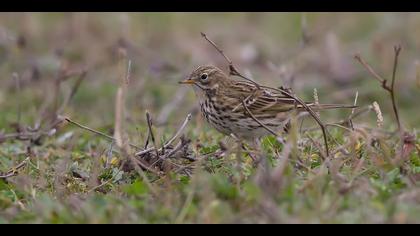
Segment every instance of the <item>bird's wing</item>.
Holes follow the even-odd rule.
[[[230,91],[226,92],[225,97],[230,100],[230,104],[237,104],[231,109],[234,111],[247,111],[243,106],[243,101],[245,104],[249,111],[258,117],[259,116],[273,116],[282,112],[287,112],[297,108],[299,111],[306,110],[306,108],[300,104],[294,99],[274,89],[267,87],[257,89],[255,85],[247,81],[236,81],[231,87]],[[306,105],[317,111],[326,109],[349,108],[354,108],[357,106],[338,104],[316,104],[312,102],[305,102]]]
[[[243,106],[243,101],[246,105],[246,106],[250,112],[257,116],[260,114],[263,115],[275,115],[280,112],[284,112],[289,111],[298,107],[294,99],[286,96],[278,92],[265,89],[256,89],[255,85],[249,82],[245,81],[235,81],[229,90],[225,92],[224,96],[228,99],[230,104],[235,104],[232,109],[234,111],[241,111],[243,112],[247,110]]]

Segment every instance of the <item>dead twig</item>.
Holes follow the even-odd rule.
[[[360,54],[356,54],[354,57],[358,62],[362,64],[365,68],[373,77],[374,78],[380,82],[382,86],[386,85],[386,81],[383,77],[376,73],[370,65],[366,62],[364,60],[361,56]]]
[[[30,157],[28,157],[16,166],[12,168],[4,174],[0,175],[0,179],[4,179],[17,175],[19,169],[20,169],[25,166],[28,161],[29,161]]]
[[[398,60],[401,49],[402,49],[400,45],[396,45],[398,46],[394,46],[394,50],[395,54],[394,59],[393,72],[392,77],[390,94],[391,94],[392,103],[394,112],[398,124],[398,128],[401,132],[401,126],[398,109],[397,108],[395,96],[395,91],[394,86],[395,84],[396,72],[398,64]]]
[[[245,109],[249,115],[250,115],[253,120],[257,122],[257,123],[263,127],[272,134],[277,137],[278,136],[276,132],[275,132],[260,121],[254,116],[246,105],[244,101],[242,101],[242,104]]]
[[[228,62],[229,66],[230,75],[238,76],[253,83],[259,90],[260,86],[258,83],[251,79],[245,76],[244,76],[239,72],[238,71],[231,60],[224,54],[223,50],[220,49],[213,41],[209,39],[205,33],[201,32],[201,36],[213,46],[225,59]]]
[[[67,117],[64,117],[63,119],[72,124],[80,128],[88,131],[106,138],[112,141],[116,141],[115,138],[102,132],[95,130],[79,123],[74,121]],[[139,150],[143,149],[134,144],[129,143],[130,146]]]
[[[398,64],[398,60],[401,49],[402,49],[400,45],[396,45],[398,46],[394,46],[394,60],[392,76],[391,81],[391,85],[389,86],[387,82],[389,82],[388,81],[378,74],[375,71],[361,56],[359,53],[354,56],[357,61],[362,64],[373,77],[381,83],[382,88],[389,92],[389,93],[391,97],[394,114],[397,122],[399,132],[400,130],[401,132],[401,125],[399,115],[398,108],[396,104],[395,92],[395,88],[394,86],[395,84],[396,72]]]
[[[164,150],[166,148],[181,135],[184,129],[188,123],[191,119],[192,115],[190,114],[188,114],[186,118],[180,127],[171,139],[166,142],[163,146]],[[136,153],[135,156],[141,156],[147,153],[156,149],[156,147],[153,147],[146,149]]]
[[[146,117],[148,128],[148,133],[149,135],[148,140],[150,136],[150,140],[151,139],[154,146],[155,147],[157,147],[156,141],[155,140],[154,133],[152,129],[152,120],[148,111],[146,111]],[[159,152],[157,148],[154,148],[156,155],[156,156],[159,160]]]
[[[354,131],[354,127],[353,122],[351,117],[354,115],[355,109],[355,108],[352,108],[351,113],[347,120],[348,120],[349,125],[352,130]],[[355,99],[354,101],[354,105],[356,108],[358,98],[358,91],[356,91]]]

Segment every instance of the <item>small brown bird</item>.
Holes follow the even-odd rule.
[[[228,77],[223,71],[216,67],[211,66],[201,66],[194,70],[186,80],[179,82],[182,84],[188,84],[193,85],[194,90],[198,99],[202,114],[207,121],[209,123],[220,132],[226,135],[232,134],[238,138],[248,140],[254,140],[271,133],[266,129],[260,123],[277,132],[285,128],[289,122],[293,111],[297,110],[299,114],[306,111],[304,107],[296,104],[294,99],[287,96],[273,89],[267,87],[259,88],[253,83],[245,80],[235,80]],[[307,103],[307,105],[316,111],[325,109],[340,108],[352,108],[353,106]],[[244,101],[246,108],[242,105]]]

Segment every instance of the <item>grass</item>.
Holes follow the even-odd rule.
[[[393,13],[322,14],[308,12],[306,30],[310,40],[302,45],[302,14],[242,14],[187,14],[167,13],[125,14],[109,13],[95,14],[79,13],[65,14],[29,13],[12,15],[0,14],[0,62],[0,174],[14,175],[0,180],[0,223],[419,223],[420,213],[420,140],[416,135],[419,128],[420,118],[416,101],[420,100],[415,64],[420,47],[415,42],[419,32],[409,30],[418,28],[419,14],[407,13],[403,22]],[[317,125],[307,117],[300,129],[300,122],[282,142],[270,135],[261,140],[263,161],[256,167],[245,150],[238,155],[234,141],[211,128],[200,118],[193,91],[184,92],[177,82],[199,64],[215,64],[227,69],[222,57],[200,37],[201,30],[205,32],[223,48],[241,72],[249,71],[258,82],[272,86],[291,85],[296,93],[305,100],[313,100],[313,88],[317,89],[320,102],[352,104],[357,90],[359,109],[365,109],[377,100],[383,116],[383,125],[378,127],[376,113],[371,110],[353,119],[355,131],[334,127],[328,127],[332,158],[324,158],[322,132],[318,129],[302,131]],[[148,153],[140,158],[152,171],[130,164],[136,150],[119,146],[114,142],[65,122],[54,125],[54,103],[61,105],[70,94],[84,68],[88,72],[74,96],[59,114],[113,137],[116,122],[121,122],[123,139],[143,148],[151,131],[156,141],[147,145],[162,147],[176,132],[189,112],[193,115],[182,133],[167,149]],[[358,52],[384,78],[391,80],[393,61],[393,47],[396,42],[403,46],[396,78],[396,99],[403,127],[414,138],[405,140],[404,155],[400,155],[401,143],[389,96],[352,56]],[[132,60],[130,83],[125,94],[124,115],[122,121],[115,121],[115,102],[120,81],[125,74],[125,60]],[[1,134],[25,133],[41,119],[43,133],[36,131],[31,140],[3,139]],[[321,118],[326,124],[347,118],[352,111],[322,111]],[[164,161],[156,161],[156,155],[166,155],[178,145],[183,147]],[[18,91],[12,77],[13,72],[18,74],[21,87]],[[166,109],[171,109],[167,117],[158,123],[157,118]],[[146,110],[150,113],[153,125],[150,130],[145,116]],[[126,52],[126,59],[120,58],[121,49]],[[19,131],[14,124],[18,121],[20,107]],[[249,47],[256,51],[256,56],[249,52]],[[16,42],[24,37],[24,45]],[[58,90],[56,81],[62,77]],[[182,99],[174,101],[177,93]],[[383,23],[386,17],[392,24]]]

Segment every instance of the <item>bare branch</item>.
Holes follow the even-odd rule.
[[[366,62],[364,60],[361,56],[360,54],[357,54],[353,57],[362,64],[370,74],[382,84],[385,84],[386,82],[386,80],[374,71],[372,67]]]
[[[218,47],[213,41],[209,39],[205,33],[201,32],[201,36],[213,46],[225,59],[229,65],[230,75],[232,75],[240,77],[251,82],[259,89],[260,87],[260,85],[253,80],[241,74],[236,68],[231,60],[224,54],[223,50]]]
[[[191,119],[192,115],[190,114],[188,114],[186,118],[178,130],[172,138],[167,142],[166,143],[164,146],[165,148],[167,147],[181,135],[184,129],[188,123]]]
[[[205,33],[201,32],[201,36],[203,37],[223,56],[230,66],[231,65],[233,64],[231,60],[224,54],[223,50],[220,49],[213,41],[209,39]]]
[[[398,64],[398,58],[401,50],[401,46],[399,45],[395,46],[394,47],[394,53],[395,51],[394,62],[393,71],[391,83],[391,89],[390,91],[393,109],[397,122],[398,126],[398,130],[401,131],[401,124],[397,107],[395,99],[395,91],[394,87],[395,83],[396,72]]]
[[[394,45],[394,54],[395,52],[394,60],[393,73],[392,75],[391,88],[395,87],[394,86],[396,74],[396,70],[398,65],[398,59],[401,49],[402,49],[400,45],[396,45],[395,47]]]
[[[382,88],[389,92],[391,97],[394,114],[396,118],[398,127],[398,131],[401,131],[401,123],[400,121],[398,109],[396,103],[395,94],[395,90],[394,86],[395,84],[396,72],[398,64],[398,59],[401,49],[402,49],[400,45],[396,45],[398,46],[394,46],[394,61],[392,77],[391,82],[391,86],[387,86],[387,80],[377,74],[362,58],[359,54],[356,54],[355,57],[368,71],[371,75],[381,83]]]

